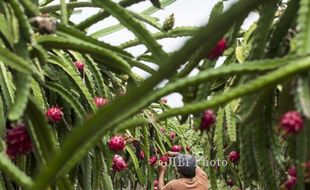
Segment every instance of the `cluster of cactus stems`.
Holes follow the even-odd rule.
[[[162,23],[150,15],[171,4],[176,0],[125,0],[118,2],[110,0],[67,1],[61,0],[56,4],[51,0],[0,0],[0,189],[7,190],[23,189],[27,190],[60,189],[70,190],[77,189],[89,190],[96,189],[108,190],[129,189],[158,189],[158,162],[168,162],[167,150],[200,156],[205,160],[226,160],[228,165],[200,165],[209,177],[209,183],[212,190],[234,189],[305,190],[310,188],[310,75],[310,0],[238,0],[224,12],[225,1],[218,0],[206,25],[201,27],[190,26],[174,27],[176,16],[172,14]],[[130,30],[137,38],[115,46],[98,39],[124,28]],[[189,37],[185,45],[175,52],[165,52],[159,43],[161,38]],[[99,12],[76,24],[69,20],[74,11],[85,7],[100,8]],[[109,17],[117,18],[119,24],[101,29],[93,33],[88,33],[87,28]],[[175,92],[183,96],[184,107],[170,108],[165,96]],[[254,11],[260,16],[247,30],[241,26],[249,14]],[[144,1],[149,1],[150,7],[142,12],[135,12],[126,8]],[[138,45],[144,45],[148,51],[134,57],[127,49]],[[166,181],[177,178],[175,168],[169,166]],[[133,72],[134,66],[150,74],[146,79]],[[157,31],[152,33],[146,29],[145,24],[154,27]],[[224,61],[222,65],[214,68],[220,56]],[[194,77],[189,74],[195,69],[199,71]],[[164,80],[169,81],[162,87],[157,86]],[[150,63],[157,65],[158,70],[150,67]]]

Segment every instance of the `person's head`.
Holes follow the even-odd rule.
[[[175,158],[175,164],[178,170],[178,171],[182,177],[187,178],[191,178],[195,177],[196,173],[196,161],[194,157],[190,155],[181,154],[177,154]]]

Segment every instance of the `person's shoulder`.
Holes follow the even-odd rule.
[[[171,181],[167,183],[167,186],[172,187],[170,188],[177,186],[177,185],[182,183],[182,180],[180,179],[173,179],[175,180],[171,180]]]
[[[200,178],[204,178],[208,179],[208,177],[206,173],[199,167],[197,167],[196,170],[196,176]]]
[[[176,184],[178,183],[177,180],[172,180],[166,184],[162,189],[163,190],[173,190]]]
[[[166,184],[172,186],[179,183],[179,180],[177,179],[173,179],[175,180],[172,180]]]

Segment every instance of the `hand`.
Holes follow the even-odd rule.
[[[160,160],[159,167],[159,171],[160,173],[164,173],[166,169],[167,165],[167,163],[165,162],[161,162]]]
[[[169,152],[165,153],[170,157],[174,157],[179,153],[177,152],[167,151]]]

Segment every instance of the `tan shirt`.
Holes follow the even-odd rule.
[[[196,171],[196,175],[195,177],[190,179],[188,178],[183,178],[171,181],[162,188],[162,190],[208,190],[208,178],[206,174],[201,168],[197,167]]]

